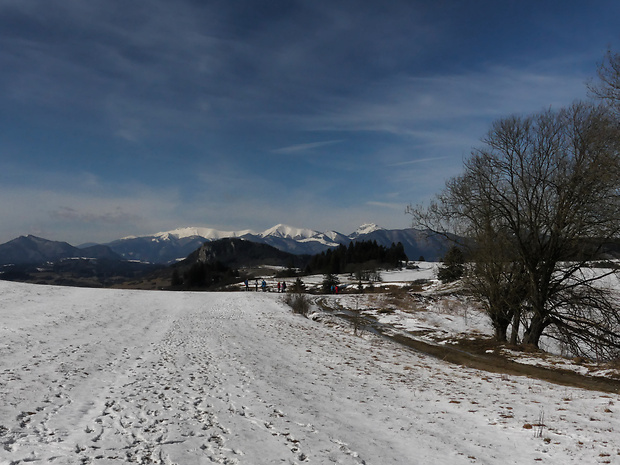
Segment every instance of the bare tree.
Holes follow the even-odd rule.
[[[491,321],[494,331],[495,339],[500,342],[507,341],[509,325],[512,325],[510,344],[517,344],[520,326],[521,310],[527,296],[527,283],[525,270],[523,265],[515,255],[511,242],[503,233],[487,229],[483,234],[476,237],[470,253],[471,260],[469,270],[464,281],[466,289],[481,302]]]
[[[620,55],[609,50],[606,54],[603,63],[599,66],[598,71],[599,82],[590,84],[589,87],[591,93],[596,97],[602,100],[613,108],[620,115]]]
[[[570,340],[580,347],[578,340],[588,339],[612,347],[619,347],[620,315],[611,296],[596,284],[613,272],[610,268],[595,275],[582,273],[589,261],[600,256],[603,244],[620,237],[620,135],[617,122],[604,107],[578,103],[559,111],[547,111],[528,117],[511,117],[494,122],[482,148],[473,151],[471,157],[466,160],[463,174],[448,181],[446,187],[428,207],[409,208],[416,224],[444,234],[453,233],[469,238],[473,264],[470,275],[472,288],[485,298],[498,338],[506,337],[502,330],[508,317],[516,326],[515,315],[519,316],[524,328],[523,342],[537,346],[543,333],[550,327],[566,341]]]

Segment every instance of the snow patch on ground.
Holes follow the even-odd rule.
[[[619,395],[559,386],[529,378],[488,373],[448,364],[366,333],[361,336],[292,314],[275,292],[194,293],[81,289],[0,282],[0,463],[110,464],[137,463],[180,464],[208,463],[251,464],[295,463],[384,464],[423,463],[446,464],[617,463],[620,459]],[[430,317],[419,324],[456,333],[471,327],[486,330],[470,316],[427,311]],[[382,313],[390,324],[407,326],[405,315]],[[390,302],[377,302],[379,310]]]

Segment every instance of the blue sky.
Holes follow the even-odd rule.
[[[504,1],[224,0],[218,1],[0,0],[0,243],[28,233],[72,243],[106,242],[128,235],[146,234],[187,226],[264,230],[279,222],[298,227],[349,233],[367,221],[389,228],[409,227],[405,206],[426,201],[442,188],[447,178],[459,174],[463,160],[497,118],[557,108],[587,97],[586,82],[593,77],[608,48],[620,52],[620,1]]]

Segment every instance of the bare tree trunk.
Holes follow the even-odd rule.
[[[530,345],[539,348],[539,342],[544,330],[546,326],[543,318],[539,315],[535,315],[531,320],[529,327],[525,331],[523,339],[523,344]]]
[[[510,340],[510,344],[514,345],[518,344],[520,325],[521,311],[521,307],[515,309],[513,316],[512,325],[511,335]]]
[[[499,342],[506,342],[507,338],[507,325],[504,325],[494,324],[494,336],[496,341]]]

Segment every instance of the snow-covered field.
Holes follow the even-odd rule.
[[[365,333],[358,337],[344,326],[331,326],[292,314],[278,293],[197,293],[103,290],[38,286],[0,281],[0,463],[109,464],[133,463],[196,464],[295,464],[513,464],[620,463],[620,396],[555,385],[528,378],[488,373],[451,365]],[[446,309],[430,319],[433,326],[446,319]]]

